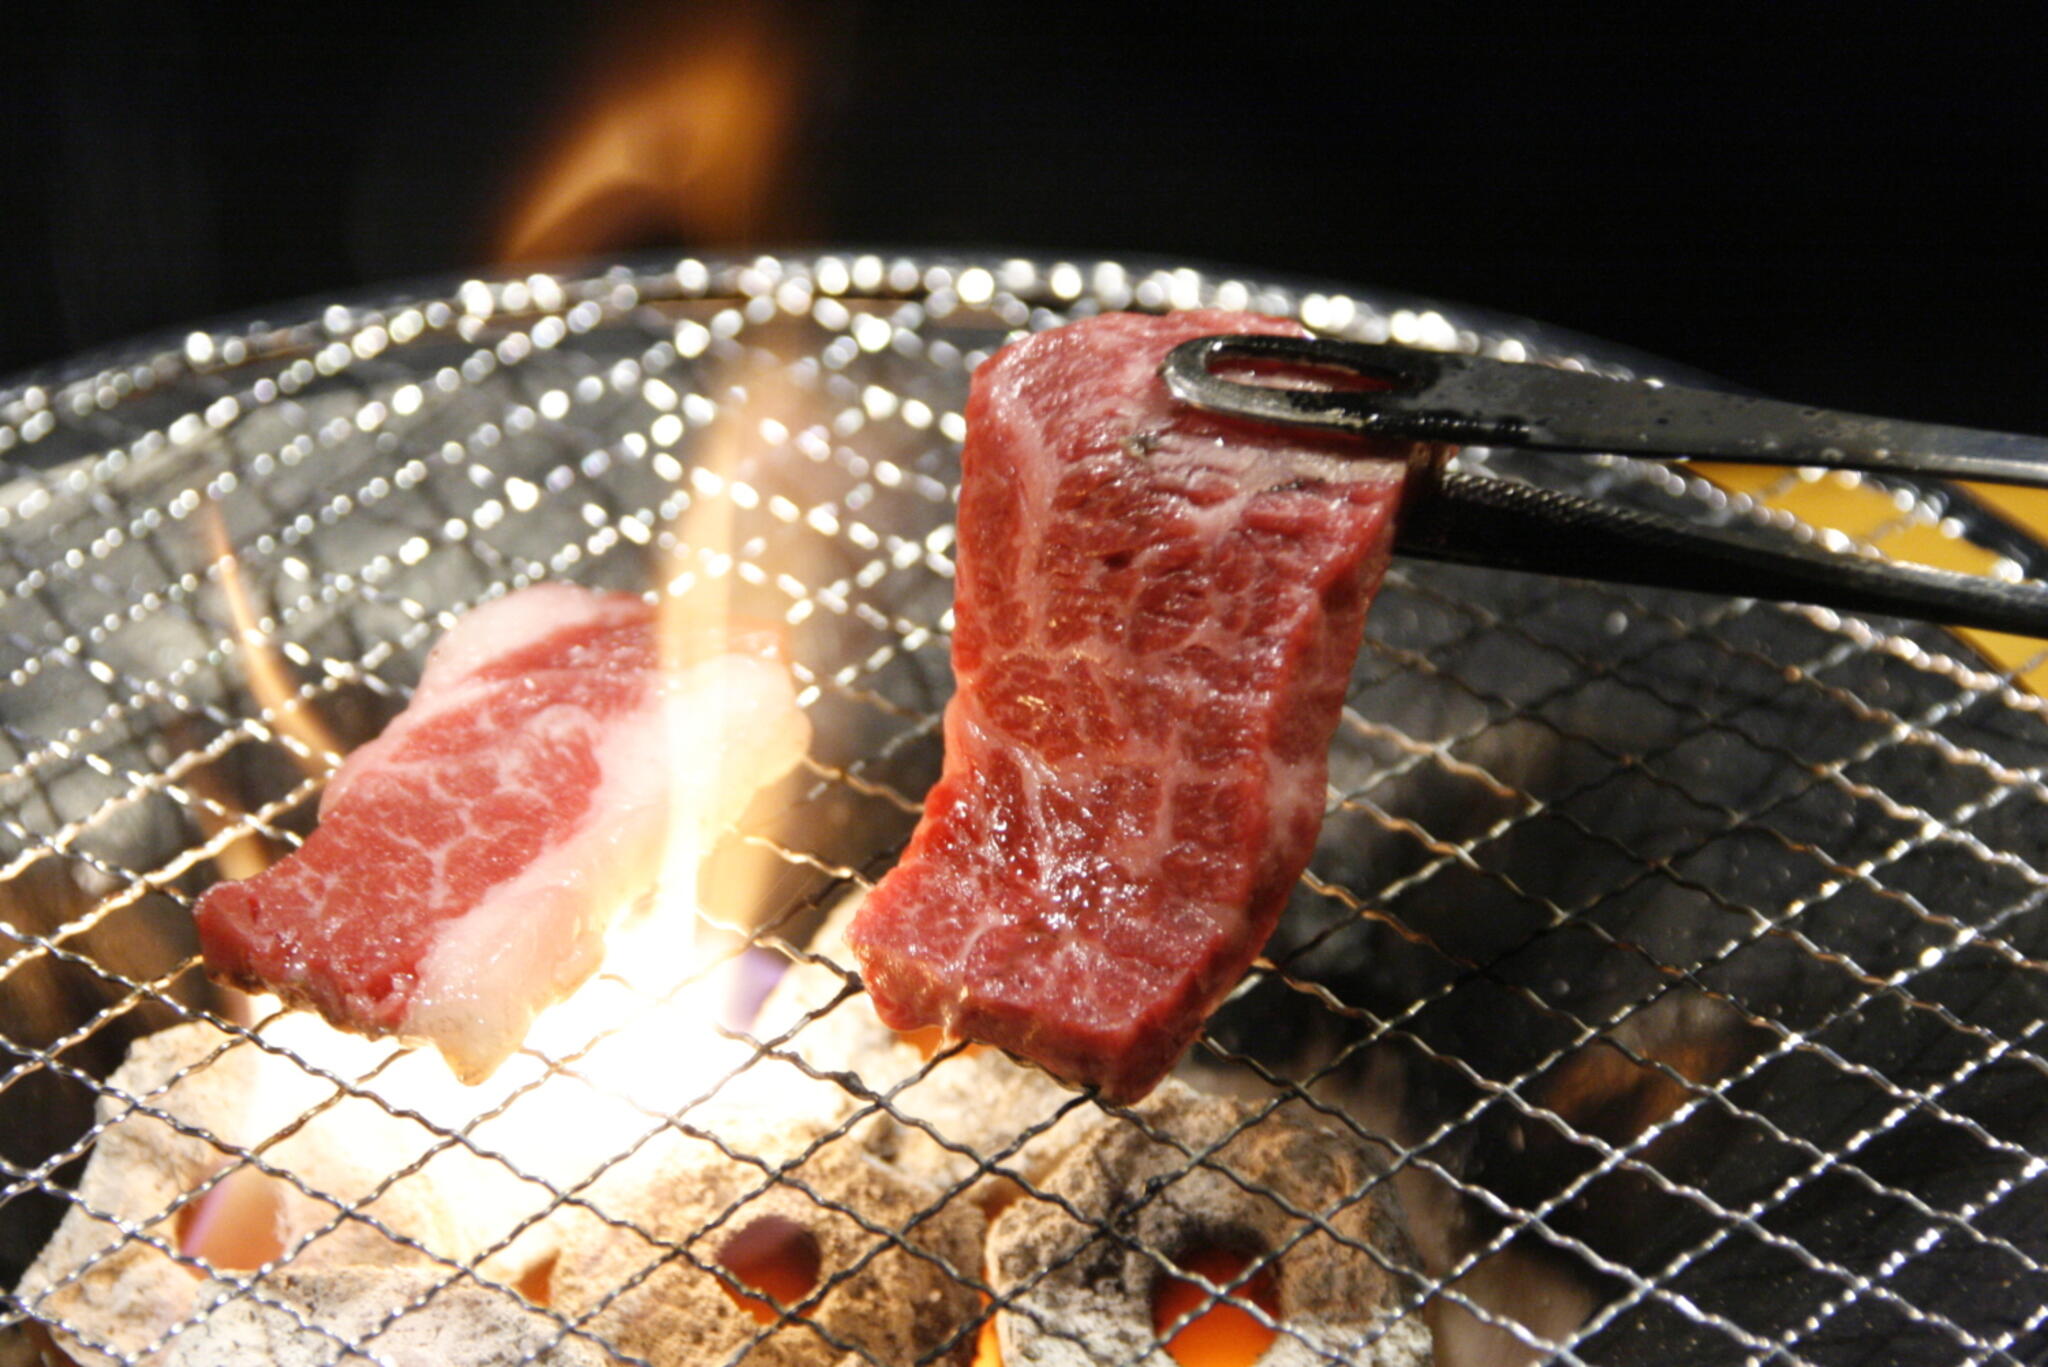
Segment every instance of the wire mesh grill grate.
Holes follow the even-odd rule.
[[[1335,330],[1626,370],[1540,334],[1186,270],[825,255],[534,277],[211,333],[0,396],[0,750],[0,1277],[0,1333],[46,1332],[81,1361],[433,1360],[460,1330],[474,1361],[965,1361],[998,1316],[1019,1360],[1165,1362],[1151,1285],[1176,1274],[1278,1333],[1270,1361],[1414,1361],[1427,1324],[1440,1361],[2024,1363],[2048,1354],[2048,927],[2040,849],[2048,739],[2038,699],[1933,628],[1398,562],[1375,609],[1332,758],[1329,820],[1279,935],[1182,1071],[1195,1092],[1110,1115],[1000,1058],[951,1048],[926,1056],[876,1027],[825,916],[894,860],[938,765],[950,603],[952,485],[968,372],[1006,333],[1106,307],[1250,306]],[[432,1087],[432,1058],[241,1015],[199,973],[187,913],[205,885],[304,838],[326,773],[402,706],[428,646],[463,609],[540,578],[728,597],[736,609],[786,622],[814,750],[712,857],[696,973],[658,989],[610,976],[614,1018],[587,1038],[535,1043],[481,1094]],[[1696,516],[1770,523],[1761,502],[1620,460],[1557,471],[1482,452],[1465,458]],[[605,1064],[615,1025],[689,1009],[706,1063],[651,1101]],[[735,1249],[764,1230],[810,1242],[813,1284],[762,1296]],[[209,1260],[192,1229],[265,1191],[263,1267]],[[1057,1161],[1076,1141],[1129,1165],[1105,1195]],[[704,993],[757,997],[779,976],[763,1012],[702,1019]],[[1903,492],[1897,527],[1943,525],[1938,492]],[[124,1154],[149,1180],[121,1188],[92,1175]],[[1244,1255],[1220,1276],[1192,1257],[1207,1239]],[[76,1256],[33,1261],[62,1219]],[[1320,1277],[1350,1301],[1310,1304]]]

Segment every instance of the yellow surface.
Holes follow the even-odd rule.
[[[1809,480],[1781,467],[1702,463],[1694,463],[1688,468],[1732,493],[1746,494],[1768,507],[1782,510],[1812,526],[1831,529],[1872,544],[1892,558],[1947,570],[1980,575],[1992,571],[2000,556],[1900,509],[1889,494],[1849,477],[1829,475]],[[2012,675],[2014,682],[2036,693],[2048,692],[2048,644],[2035,638],[1964,628],[1955,631],[1989,662]],[[1970,484],[1968,489],[1981,501],[2039,539],[2048,540],[2048,491]]]

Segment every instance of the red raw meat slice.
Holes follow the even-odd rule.
[[[219,979],[310,1006],[343,1029],[432,1039],[460,1075],[476,1081],[519,1046],[535,1014],[585,980],[601,960],[604,931],[659,879],[674,840],[700,851],[760,787],[796,763],[809,739],[773,627],[750,624],[694,633],[662,652],[654,609],[637,597],[549,584],[520,592],[470,613],[432,650],[412,704],[374,741],[354,752],[325,789],[318,828],[299,851],[254,878],[209,889],[195,912],[207,967]]]
[[[953,654],[957,692],[945,711],[945,766],[903,859],[867,899],[848,933],[879,1014],[896,1030],[938,1024],[954,1035],[998,1045],[1120,1102],[1141,1097],[1167,1073],[1263,946],[1312,851],[1324,811],[1327,756],[1368,605],[1385,566],[1410,447],[1329,442],[1235,424],[1176,404],[1155,372],[1174,344],[1213,333],[1302,333],[1292,324],[1252,315],[1202,310],[1159,317],[1120,313],[1074,323],[1009,345],[975,373],[963,456]]]

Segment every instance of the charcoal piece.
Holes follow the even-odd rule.
[[[857,1076],[862,1087],[887,1096],[886,1108],[862,1131],[870,1147],[905,1170],[946,1190],[965,1190],[979,1205],[999,1202],[1013,1179],[1040,1180],[1103,1111],[1048,1074],[986,1046],[945,1044],[934,1029],[917,1036],[900,1035],[882,1023],[866,993],[844,995],[857,970],[843,935],[861,901],[857,894],[834,907],[814,938],[809,951],[825,962],[794,965],[765,1003],[754,1033],[765,1039],[791,1031],[788,1048],[822,1071],[845,1071]]]
[[[1414,1367],[1433,1361],[1430,1334],[1413,1305],[1421,1274],[1379,1165],[1363,1143],[1273,1114],[1239,1131],[1257,1111],[1245,1103],[1207,1098],[1171,1081],[1127,1117],[1106,1118],[1051,1174],[1046,1192],[1065,1204],[1026,1197],[1001,1214],[990,1233],[990,1258],[996,1292],[1015,1300],[997,1319],[1004,1362],[1012,1367],[1079,1367],[1106,1362],[1171,1367],[1153,1324],[1153,1293],[1168,1260],[1213,1246],[1272,1260],[1281,1331],[1260,1361],[1268,1367],[1330,1361]],[[1214,1153],[1199,1165],[1189,1155]]]
[[[243,1183],[245,1218],[268,1224],[257,1235],[293,1273],[350,1265],[428,1265],[484,1258],[522,1215],[538,1207],[537,1189],[462,1145],[446,1146],[431,1128],[360,1095],[338,1100],[336,1085],[308,1071],[290,1053],[272,1052],[199,1021],[143,1038],[111,1078],[96,1107],[101,1131],[71,1208],[20,1284],[17,1294],[32,1313],[60,1324],[58,1343],[85,1367],[133,1358],[151,1362],[193,1314],[207,1261],[183,1248],[196,1206],[230,1182]],[[379,1093],[404,1109],[465,1096],[430,1056],[413,1053],[379,1073]],[[264,1033],[280,1049],[305,1048],[309,1029],[353,1066],[390,1048],[336,1035],[306,1017],[288,1017]],[[515,1276],[514,1255],[502,1250],[483,1264],[487,1275]],[[267,1173],[231,1150],[257,1151]]]
[[[560,1249],[551,1277],[552,1304],[626,1354],[678,1367],[737,1359],[767,1367],[831,1367],[852,1351],[880,1363],[966,1362],[972,1354],[978,1297],[968,1280],[978,1278],[984,1230],[982,1214],[970,1202],[952,1200],[876,1158],[852,1136],[771,1118],[724,1116],[716,1126],[717,1143],[673,1133],[642,1148],[592,1187],[586,1206],[570,1207],[556,1217]],[[736,1247],[772,1243],[804,1266],[792,1280],[753,1280]],[[750,1288],[770,1294],[786,1314],[758,1295],[743,1305]]]
[[[162,1357],[164,1367],[324,1367],[335,1362],[377,1362],[397,1367],[602,1367],[616,1360],[586,1337],[571,1337],[556,1320],[512,1294],[460,1279],[447,1268],[349,1266],[280,1271],[263,1279],[264,1300],[257,1300],[231,1286],[209,1282],[197,1293],[202,1301],[225,1297],[195,1327],[182,1332]]]

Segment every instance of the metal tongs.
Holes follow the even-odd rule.
[[[1247,421],[1443,445],[1403,508],[1396,548],[1424,558],[1640,585],[1798,602],[2048,637],[2048,585],[2001,581],[1793,544],[1769,546],[1738,534],[1536,486],[1446,470],[1441,465],[1451,445],[1810,466],[2048,487],[2048,440],[1873,417],[1651,382],[1626,382],[1541,366],[1319,338],[1221,334],[1174,347],[1160,371],[1172,394],[1195,408]],[[1300,389],[1224,378],[1213,369],[1223,359],[1275,362],[1384,385],[1375,389]]]

